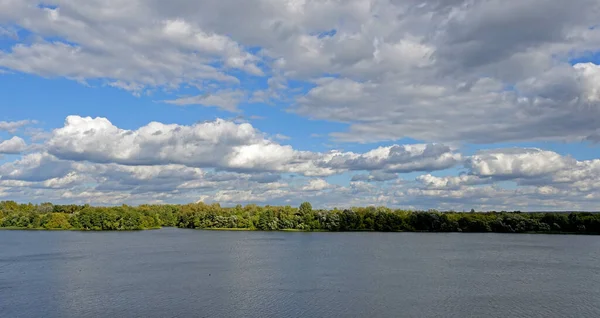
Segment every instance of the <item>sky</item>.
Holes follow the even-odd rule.
[[[600,210],[600,0],[576,0],[567,7],[562,0],[501,1],[497,0],[217,0],[117,0],[61,1],[0,0],[0,200],[40,203],[112,205],[154,203],[218,202],[222,204],[296,205],[309,200],[315,208],[325,208],[375,205],[410,209],[475,210]]]

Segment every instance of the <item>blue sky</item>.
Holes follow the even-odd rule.
[[[308,199],[316,206],[381,205],[412,208],[553,210],[568,209],[597,210],[600,205],[600,85],[600,33],[595,26],[594,7],[564,8],[555,1],[529,0],[520,5],[489,1],[470,6],[429,1],[419,5],[378,1],[362,6],[358,0],[329,6],[323,1],[307,2],[261,0],[248,6],[232,1],[181,2],[168,8],[141,1],[89,2],[67,1],[43,3],[30,0],[0,4],[0,200],[47,201],[102,204],[175,203],[203,201],[233,205],[238,203],[295,204]],[[228,19],[217,19],[212,12],[218,12]]]

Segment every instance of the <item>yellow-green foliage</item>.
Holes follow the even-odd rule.
[[[48,221],[44,224],[44,228],[49,229],[68,229],[72,228],[71,224],[69,222],[69,218],[67,214],[61,213],[50,213],[47,215]]]

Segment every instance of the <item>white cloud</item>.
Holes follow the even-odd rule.
[[[497,177],[516,178],[525,177],[523,178],[545,176],[554,173],[574,164],[575,160],[570,158],[564,157],[554,152],[537,149],[527,149],[516,148],[512,149],[503,149],[481,152],[471,157],[468,161],[467,167],[475,174],[484,177],[492,176]]]
[[[164,102],[171,104],[183,106],[188,105],[194,105],[213,106],[231,112],[239,112],[237,106],[245,96],[244,92],[240,91],[220,91],[215,93],[208,93],[203,95],[187,97],[183,97],[172,100],[167,100]]]
[[[25,126],[36,123],[35,121],[27,120],[23,120],[19,121],[13,121],[9,122],[5,121],[0,121],[0,131],[6,131],[10,133],[14,133],[19,129]]]
[[[276,134],[274,137],[274,139],[281,140],[281,141],[290,140],[291,138],[291,137],[281,134]]]
[[[192,126],[170,125],[154,122],[133,131],[120,129],[104,118],[70,116],[66,119],[64,128],[56,129],[48,142],[49,152],[63,159],[87,160],[100,163],[111,162],[128,165],[181,164],[196,167],[211,166],[229,168],[251,168],[255,165],[259,165],[258,159],[278,160],[277,156],[293,156],[294,152],[291,148],[273,144],[267,140],[249,124],[238,124],[220,119],[212,122],[199,123]],[[270,156],[271,158],[257,158],[257,156]]]
[[[417,176],[416,180],[424,185],[428,189],[458,189],[466,185],[472,185],[483,184],[491,182],[491,180],[477,176],[471,175],[466,175],[438,177],[429,174]]]
[[[307,185],[302,188],[303,191],[319,191],[327,189],[332,187],[326,180],[322,179],[318,178],[320,179],[311,179]]]
[[[583,98],[588,102],[592,103],[596,103],[600,102],[600,66],[596,65],[592,63],[580,63],[573,66],[578,71],[578,75],[582,84]]]
[[[10,139],[6,140],[0,142],[0,154],[18,154],[26,150],[27,146],[26,142],[21,138],[16,136],[15,136]]]
[[[51,188],[55,189],[66,188],[74,186],[79,184],[87,180],[87,177],[78,173],[74,171],[71,171],[64,176],[60,177],[53,178],[43,181],[42,185],[47,188]]]
[[[331,152],[320,164],[337,169],[358,170],[383,170],[387,172],[401,172],[441,170],[455,166],[462,160],[461,154],[454,152],[450,147],[440,144],[415,144],[411,145],[396,145],[377,148],[362,154],[347,152]]]
[[[470,175],[466,176],[471,180],[477,180],[490,182],[506,180],[512,180],[523,186],[529,186],[550,187],[568,191],[574,191],[582,193],[588,193],[600,189],[600,159],[585,160],[579,161],[569,156],[563,156],[557,153],[534,148],[514,149],[499,149],[481,152],[471,157],[467,162],[466,166],[470,171]]]

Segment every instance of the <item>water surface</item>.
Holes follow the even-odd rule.
[[[0,317],[350,317],[600,317],[600,237],[565,235],[402,233],[306,233],[205,231],[174,229],[136,232],[72,232],[0,231]]]

